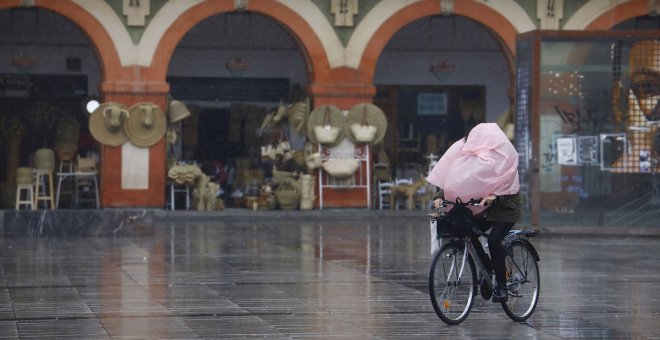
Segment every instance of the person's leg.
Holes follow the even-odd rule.
[[[489,258],[486,254],[481,243],[478,238],[479,237],[474,236],[476,237],[471,237],[471,242],[474,249],[484,265],[486,269],[489,273],[493,273],[493,269],[492,264]]]
[[[505,284],[506,280],[505,273],[505,251],[502,242],[504,238],[514,225],[514,223],[508,222],[495,222],[492,227],[488,239],[488,244],[497,283],[497,287],[494,294],[493,299],[494,302],[505,301],[507,297],[507,293]]]

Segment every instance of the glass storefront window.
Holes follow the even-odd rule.
[[[581,226],[628,226],[645,227],[658,226],[660,219],[660,146],[660,36],[647,35],[635,36],[612,33],[611,37],[599,33],[582,32],[578,35],[537,35],[527,40],[526,44],[536,44],[538,53],[525,61],[518,55],[519,73],[525,65],[533,64],[532,73],[537,76],[532,85],[532,105],[527,105],[529,116],[537,124],[528,124],[530,136],[521,135],[518,146],[532,145],[532,156],[530,162],[521,164],[521,172],[534,172],[527,184],[536,195],[527,195],[531,202],[532,222],[542,225]],[[525,86],[518,83],[518,109],[525,112],[521,102]]]

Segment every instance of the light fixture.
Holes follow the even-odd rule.
[[[226,68],[228,69],[232,76],[237,77],[242,77],[242,76],[250,67],[251,66],[247,63],[242,61],[241,57],[237,57],[233,59],[226,63]]]
[[[25,74],[29,74],[33,67],[37,65],[38,61],[34,58],[30,57],[23,53],[21,53],[11,59],[12,64],[20,73]]]
[[[84,100],[83,105],[86,112],[90,114],[94,112],[100,105],[100,103],[97,98],[93,97],[89,97]]]
[[[443,81],[447,80],[448,77],[450,73],[451,73],[455,70],[455,66],[453,64],[449,64],[445,61],[440,61],[430,66],[430,70],[439,81]]]

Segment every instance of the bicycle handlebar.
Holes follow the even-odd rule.
[[[438,210],[446,207],[451,204],[454,205],[458,204],[468,206],[466,205],[479,206],[483,206],[480,204],[483,199],[477,199],[473,198],[466,202],[462,202],[459,198],[459,202],[448,200],[444,200],[443,198],[441,205],[438,209]],[[471,229],[472,233],[476,234],[483,237],[488,237],[488,234],[480,229],[473,226],[471,226]]]
[[[459,202],[448,200],[442,200],[441,207],[446,207],[451,204],[452,205],[460,204],[464,205],[481,206],[480,203],[483,199],[484,198],[478,199],[473,198],[466,202]]]

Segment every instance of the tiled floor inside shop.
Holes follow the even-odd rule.
[[[160,339],[231,338],[262,338],[277,339],[334,337],[351,339],[526,338],[658,338],[660,330],[660,237],[540,235],[532,240],[541,255],[541,297],[535,314],[525,323],[516,323],[507,318],[500,306],[479,298],[467,320],[459,326],[446,326],[434,313],[428,296],[427,277],[430,254],[429,227],[421,213],[419,218],[404,217],[339,219],[327,218],[307,218],[266,219],[246,218],[160,222],[153,237],[46,237],[42,238],[14,237],[0,239],[0,338]]]

